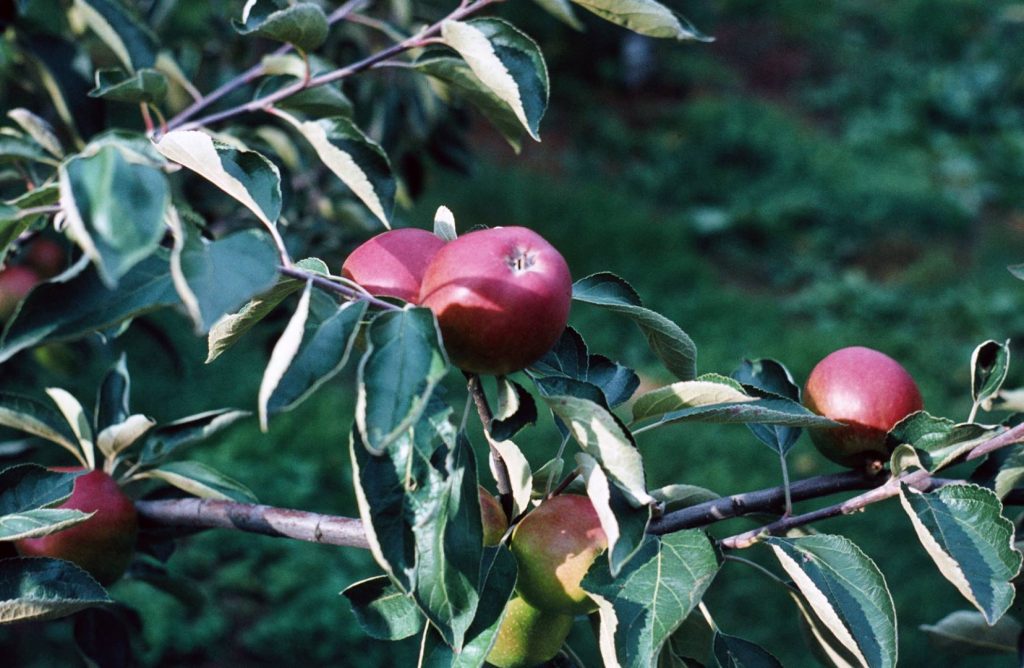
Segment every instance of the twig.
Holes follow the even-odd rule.
[[[265,505],[247,504],[221,500],[187,498],[183,499],[152,501],[138,501],[135,505],[141,519],[154,525],[196,528],[228,528],[271,536],[284,537],[322,544],[368,549],[369,545],[362,522],[358,519],[326,515],[296,510],[277,508]]]
[[[314,285],[323,289],[341,294],[350,299],[365,301],[372,305],[382,309],[395,311],[402,310],[399,306],[377,298],[367,292],[356,289],[333,281],[325,276],[312,272],[305,271],[294,266],[278,266],[278,272],[283,275],[305,281],[311,281]]]
[[[468,389],[476,405],[478,414],[487,437],[492,462],[496,480],[496,485],[502,507],[508,519],[514,518],[514,503],[509,472],[506,464],[501,454],[495,446],[490,435],[490,425],[493,418],[493,414],[489,405],[478,374],[468,374]]]
[[[579,476],[579,470],[575,469],[560,482],[558,486],[547,495],[547,498],[551,498],[559,495]]]

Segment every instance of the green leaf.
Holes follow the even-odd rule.
[[[409,308],[379,314],[366,329],[366,350],[359,366],[356,423],[366,446],[372,453],[379,454],[416,422],[425,407],[433,389],[447,373],[448,362],[441,343],[440,333],[432,312],[424,308]]]
[[[138,104],[142,103],[153,104],[160,104],[166,96],[168,91],[168,83],[164,74],[156,70],[147,68],[139,70],[133,73],[128,73],[118,68],[105,68],[96,70],[95,77],[95,87],[89,92],[89,96],[114,101]]]
[[[997,496],[988,489],[968,484],[950,484],[929,493],[923,493],[901,484],[901,502],[912,522],[919,539],[943,575],[982,613],[989,624],[994,624],[1006,611],[1013,602],[1014,588],[1010,581],[1020,572],[1022,556],[1013,546],[1014,528],[1012,522],[1002,516],[1002,506]]]
[[[335,299],[318,290],[314,290],[301,344],[268,400],[267,409],[270,413],[291,410],[300,404],[321,386],[339,373],[346,364],[359,334],[359,327],[367,310],[366,301],[346,302],[339,307]]]
[[[786,572],[793,580],[817,618],[864,667],[895,667],[897,656],[897,635],[895,609],[884,577],[872,560],[846,537],[823,534],[798,538],[769,537],[765,539]]]
[[[176,452],[187,447],[206,440],[232,425],[241,419],[250,416],[249,412],[224,408],[193,415],[161,426],[150,432],[143,446],[139,461],[143,466],[150,466],[165,459]]]
[[[315,118],[342,116],[348,118],[352,117],[354,111],[353,104],[337,85],[326,84],[302,90],[274,103],[275,108],[306,114]],[[255,101],[302,80],[294,76],[277,75],[265,77],[252,97]]]
[[[194,323],[197,333],[208,332],[221,317],[235,311],[256,295],[271,289],[276,284],[278,256],[273,243],[266,234],[258,230],[243,230],[211,242],[190,231],[186,223],[178,226],[179,232],[171,258],[171,269],[177,291]]]
[[[535,41],[506,21],[495,18],[483,18],[464,22],[448,20],[441,24],[441,33],[444,43],[457,51],[483,85],[508,106],[532,138],[539,141],[539,123],[547,108],[549,93],[548,71],[541,52]]]
[[[40,509],[8,514],[0,515],[0,541],[12,541],[30,538],[37,538],[54,533],[89,519],[95,513],[85,513],[79,510],[57,509]]]
[[[971,360],[972,378],[972,395],[975,405],[981,404],[998,393],[1007,376],[1010,360],[1009,339],[1001,344],[993,340],[989,340],[977,346],[973,352]]]
[[[376,639],[394,641],[409,637],[420,632],[423,628],[424,618],[413,599],[393,584],[387,576],[377,576],[350,585],[342,593],[348,599],[358,623],[367,634]]]
[[[850,668],[861,665],[858,658],[846,648],[843,644],[815,614],[810,608],[805,599],[797,592],[791,590],[789,594],[796,605],[800,614],[798,621],[803,632],[804,639],[810,647],[811,654],[823,665],[833,665],[839,668]]]
[[[576,30],[583,31],[584,27],[574,13],[570,0],[534,0],[536,4],[557,19]]]
[[[584,452],[595,458],[609,478],[625,493],[630,505],[637,507],[653,503],[654,499],[647,493],[642,457],[637,449],[630,433],[608,409],[592,401],[568,395],[543,396],[553,412],[568,425],[573,436]]]
[[[92,606],[113,603],[108,594],[87,572],[69,562],[47,558],[12,558],[0,560],[0,624],[28,621],[42,621],[63,617]]]
[[[589,354],[587,346],[582,337],[573,327],[567,327],[554,346],[539,360],[529,367],[532,371],[547,376],[561,376],[581,380],[586,380],[589,370]]]
[[[35,162],[50,165],[55,165],[59,162],[49,154],[36,142],[29,137],[11,130],[0,133],[0,163],[23,161]]]
[[[745,391],[721,377],[711,377],[705,380],[682,381],[647,392],[637,398],[632,407],[633,421],[637,422],[645,419],[658,418],[682,409],[709,405],[732,404],[755,401],[754,397],[749,396]]]
[[[926,464],[931,472],[935,472],[951,463],[964,453],[972,449],[977,445],[996,436],[999,427],[984,426],[974,423],[955,423],[951,420],[933,416],[924,411],[919,411],[908,416],[892,427],[887,437],[887,443],[893,449],[900,444],[908,444],[926,455]]]
[[[590,11],[605,20],[617,24],[637,33],[651,37],[672,39],[710,41],[691,26],[681,21],[671,9],[653,0],[572,0],[573,2]]]
[[[266,292],[253,298],[237,312],[226,316],[217,321],[210,329],[208,337],[208,356],[205,363],[212,362],[235,343],[247,332],[289,296],[303,287],[304,281],[288,277],[280,276],[275,286]],[[316,258],[307,258],[296,263],[297,268],[327,275],[330,271],[324,262]]]
[[[244,35],[254,35],[292,44],[297,48],[306,51],[315,49],[322,45],[328,34],[329,26],[327,18],[320,6],[310,2],[297,2],[279,10],[270,0],[248,0],[245,5],[241,21],[233,20],[233,26],[238,33]]]
[[[581,279],[573,285],[573,300],[600,306],[612,312],[622,314],[631,318],[646,336],[649,345],[668,370],[681,380],[693,380],[696,375],[696,347],[688,335],[672,321],[657,313],[643,307],[640,298],[632,287],[622,279],[610,273],[602,272]]]
[[[122,452],[133,445],[148,431],[156,424],[154,420],[141,414],[136,414],[127,417],[123,422],[109,426],[100,432],[96,439],[96,446],[104,455],[108,461],[113,460]]]
[[[60,159],[64,157],[64,150],[51,125],[41,117],[24,108],[15,108],[7,112],[8,117],[15,121],[33,140],[54,157]]]
[[[509,440],[518,432],[526,426],[536,424],[538,416],[536,405],[532,396],[519,384],[504,377],[497,379],[498,387],[498,405],[493,418],[489,426],[490,435],[496,440],[501,441]]]
[[[30,398],[8,393],[0,393],[0,425],[33,435],[58,444],[77,457],[78,449],[77,438],[61,415],[47,405]]]
[[[269,429],[267,404],[273,392],[297,353],[302,340],[309,311],[309,304],[312,291],[312,282],[308,280],[293,314],[274,347],[262,378],[258,395],[258,413],[261,431],[265,432]]]
[[[617,577],[613,576],[604,561],[596,562],[584,578],[581,586],[598,602],[600,619],[600,648],[605,665],[617,665],[627,668],[651,666],[665,643],[700,601],[719,569],[718,555],[705,534],[698,530],[685,530],[661,537],[648,536],[640,550]]]
[[[87,468],[96,468],[94,438],[91,425],[86,412],[80,402],[67,391],[60,388],[47,388],[46,393],[56,405],[68,424],[84,457],[84,462]]]
[[[629,400],[640,385],[640,380],[636,372],[601,355],[590,355],[588,361],[587,381],[597,386],[603,393],[610,407],[615,407]]]
[[[717,632],[714,636],[713,645],[713,651],[717,665],[723,668],[782,668],[781,662],[768,651],[756,644],[738,637]]]
[[[1017,445],[997,449],[989,454],[983,463],[970,475],[970,481],[992,489],[1000,499],[1004,498],[1009,492],[1016,488],[1024,477],[1024,447]]]
[[[617,576],[628,562],[639,550],[645,538],[647,525],[651,517],[651,506],[633,507],[623,492],[615,485],[610,483],[608,477],[599,465],[596,459],[585,453],[577,453],[576,457],[577,465],[586,486],[587,495],[590,499],[599,517],[602,528],[607,538],[608,544],[607,556],[611,575]]]
[[[499,441],[488,436],[489,444],[497,450],[501,456],[508,474],[513,500],[513,513],[518,514],[527,510],[533,494],[534,484],[532,470],[528,460],[517,444],[510,440]],[[494,460],[489,458],[493,478],[498,479]]]
[[[155,36],[140,20],[128,12],[122,4],[113,0],[75,0],[75,5],[89,26],[114,53],[126,68],[132,71],[142,68],[149,68],[155,64],[158,47]]]
[[[732,373],[731,377],[746,386],[800,403],[800,389],[786,367],[773,359],[762,359],[746,360]],[[748,424],[748,427],[758,440],[774,450],[784,455],[794,446],[801,433],[801,428],[781,425]]]
[[[659,502],[664,503],[668,506],[678,508],[686,507],[720,498],[720,495],[703,487],[685,484],[672,484],[651,491],[651,496]]]
[[[217,141],[201,131],[175,130],[165,134],[155,146],[161,155],[199,174],[251,210],[265,226],[272,227],[280,215],[282,203],[279,170],[272,162],[258,152],[239,149]]]
[[[112,425],[124,422],[130,414],[130,377],[127,367],[126,356],[123,352],[114,364],[109,368],[102,381],[98,390],[94,411],[94,423],[97,430],[101,431]]]
[[[1018,639],[1023,629],[1019,621],[1008,615],[1004,616],[991,626],[979,612],[963,610],[951,613],[932,625],[922,625],[918,627],[927,634],[931,642],[943,656],[953,655],[999,653],[1017,654],[1018,649]]]
[[[112,288],[134,266],[155,252],[164,234],[164,215],[170,200],[170,192],[166,177],[157,169],[146,165],[129,162],[117,148],[107,146],[90,156],[76,156],[62,164],[59,171],[61,199],[68,223],[78,243],[96,266],[105,284]]]
[[[157,468],[146,471],[139,477],[156,478],[197,497],[215,499],[236,501],[246,503],[257,503],[257,497],[245,486],[202,463],[193,461],[168,462]]]
[[[390,227],[397,187],[387,156],[381,147],[369,138],[348,118],[338,116],[311,121],[300,121],[288,115],[282,115],[289,120],[310,144],[320,159],[386,227]]]
[[[7,468],[0,472],[0,516],[22,513],[34,510],[51,508],[65,501],[71,496],[75,480],[87,471],[61,472],[51,471],[41,466],[33,464],[22,464]]]

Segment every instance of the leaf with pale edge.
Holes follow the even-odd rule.
[[[887,436],[887,443],[891,450],[901,444],[907,444],[925,454],[924,461],[928,469],[933,473],[949,464],[961,455],[995,436],[1001,428],[981,425],[974,423],[955,423],[947,418],[935,417],[922,410],[908,416],[895,425]]]
[[[786,367],[774,359],[765,359],[744,360],[740,367],[733,371],[731,377],[747,387],[766,392],[800,403],[801,396],[799,387]],[[794,446],[801,433],[801,428],[781,425],[748,424],[747,426],[759,441],[776,451],[785,454]]]
[[[504,377],[497,379],[498,387],[498,404],[489,426],[490,435],[496,440],[501,441],[511,439],[515,434],[526,426],[536,424],[538,416],[536,405],[532,396],[521,384]]]
[[[131,70],[151,67],[155,64],[158,47],[156,39],[148,27],[126,9],[123,4],[114,0],[75,0],[75,5],[88,25],[115,54],[125,67]]]
[[[972,378],[972,396],[975,404],[981,404],[998,393],[1008,373],[1010,358],[1009,339],[1001,344],[990,339],[976,347],[972,354],[971,362]]]
[[[818,619],[863,666],[885,668],[897,665],[897,635],[895,609],[884,577],[875,564],[850,540],[842,536],[823,534],[798,538],[769,537],[765,539],[786,572],[791,577]]]
[[[0,560],[0,624],[28,621],[41,621],[63,617],[92,606],[108,604],[112,601],[106,591],[85,571],[69,562],[51,558],[13,558]]]
[[[632,319],[646,336],[648,344],[669,371],[681,380],[693,380],[696,375],[696,347],[692,340],[678,325],[661,315],[644,307],[637,293],[627,282],[611,273],[602,272],[581,279],[573,284],[573,299],[577,301],[597,305],[615,313],[623,314]]]
[[[300,346],[305,328],[306,320],[309,314],[309,305],[312,292],[312,282],[308,280],[293,314],[274,347],[261,380],[258,396],[258,415],[261,429],[264,433],[269,429],[267,404],[273,392],[294,358]]]
[[[613,577],[604,560],[596,562],[582,581],[582,586],[598,604],[600,623],[599,643],[605,665],[617,665],[623,668],[646,667],[652,665],[663,645],[700,601],[719,569],[718,555],[706,535],[700,530],[687,530],[660,537],[648,536],[638,552],[617,577]]]
[[[1005,615],[991,626],[980,613],[972,610],[962,610],[951,613],[932,625],[921,625],[919,628],[928,635],[931,642],[945,657],[948,653],[953,655],[999,653],[1016,654],[1018,650],[1018,638],[1024,629],[1019,621],[1009,615]]]
[[[239,420],[250,415],[249,411],[243,411],[224,408],[197,414],[162,425],[149,433],[143,447],[139,462],[145,466],[150,466],[165,459],[175,452],[208,439],[229,427]]]
[[[366,447],[373,453],[379,454],[417,420],[434,388],[447,372],[448,362],[441,343],[440,333],[432,312],[424,308],[408,308],[401,311],[381,313],[371,322],[366,332],[366,351],[359,365],[356,422]]]
[[[64,151],[60,141],[49,122],[25,108],[14,108],[7,112],[7,116],[16,122],[32,139],[49,153],[58,159],[64,157]]]
[[[607,556],[611,575],[616,576],[640,548],[645,538],[647,525],[651,517],[651,506],[633,507],[618,486],[611,483],[595,458],[585,453],[577,453],[576,457],[577,465],[586,487],[586,492],[596,511],[608,543]]]
[[[773,655],[759,645],[738,637],[717,632],[714,636],[713,645],[713,653],[718,666],[722,668],[782,668],[781,662]]]
[[[77,510],[61,509],[38,509],[4,515],[0,515],[0,541],[12,541],[45,536],[60,531],[89,519],[95,513],[86,513]]]
[[[242,150],[217,141],[203,132],[187,130],[174,130],[165,134],[154,147],[165,157],[197,173],[247,207],[266,226],[272,226],[280,215],[282,203],[279,170],[269,159],[254,151]]]
[[[157,468],[146,471],[141,477],[156,478],[197,497],[204,498],[236,501],[246,503],[257,503],[256,496],[247,487],[202,463],[193,461],[168,462]]]
[[[75,510],[53,508],[68,499],[72,493],[75,479],[86,471],[54,472],[33,464],[25,464],[8,468],[0,472],[0,542],[43,536],[60,530],[89,518],[93,513],[85,513]]]
[[[443,42],[459,53],[482,84],[508,106],[532,138],[539,141],[539,125],[547,107],[549,92],[548,72],[540,49],[532,39],[508,22],[498,18],[483,18],[464,22],[448,20],[440,25]]]
[[[329,25],[326,15],[319,5],[309,2],[298,2],[281,9],[269,0],[249,0],[246,4],[241,21],[233,20],[233,27],[239,34],[259,36],[291,44],[298,48],[306,51],[315,49],[322,45],[328,35]]]
[[[424,618],[413,599],[394,585],[387,576],[376,576],[350,585],[342,593],[348,600],[359,625],[371,637],[381,640],[395,641],[412,636],[421,631],[424,623]]]
[[[78,441],[63,416],[48,406],[31,398],[14,394],[0,393],[0,425],[42,438],[60,445],[73,454],[78,452]]]
[[[124,422],[130,414],[130,378],[127,366],[126,356],[123,352],[117,360],[108,370],[100,384],[95,404],[93,420],[97,430],[101,431],[112,425]]]
[[[990,490],[974,485],[950,484],[927,494],[901,484],[901,502],[912,522],[919,539],[941,572],[985,617],[989,624],[995,623],[1013,603],[1014,588],[1010,581],[1020,572],[1022,556],[1013,546],[1014,525],[1001,514],[1002,506],[997,496]]]
[[[67,222],[78,243],[96,266],[105,284],[112,289],[131,268],[156,251],[164,234],[164,215],[170,200],[170,188],[162,171],[148,165],[129,162],[119,149],[107,145],[91,156],[76,156],[62,164],[59,171],[61,205],[67,216]]]
[[[571,0],[576,4],[586,9],[607,21],[617,24],[637,33],[651,37],[684,40],[709,40],[683,21],[670,9],[655,0]]]
[[[142,103],[153,104],[160,104],[166,96],[168,91],[168,83],[164,74],[154,69],[141,69],[132,74],[127,73],[118,68],[105,68],[96,70],[95,77],[95,88],[89,92],[89,97],[96,97],[114,101],[138,104]]]

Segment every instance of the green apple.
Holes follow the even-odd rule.
[[[521,597],[534,606],[543,610],[572,615],[589,613],[597,607],[580,585],[587,571],[599,555],[607,549],[607,538],[596,511],[588,497],[574,494],[563,494],[547,500],[527,515],[514,529],[511,539],[511,549],[517,560],[519,569],[516,588]]]
[[[499,627],[495,641],[485,661],[499,668],[528,668],[548,661],[556,655],[570,632],[573,622],[571,615],[542,611],[530,605],[521,598],[515,597],[507,605],[506,614]]]
[[[897,361],[879,351],[864,347],[848,347],[833,352],[818,363],[809,375],[804,389],[803,400],[806,408],[845,425],[837,428],[818,428],[809,430],[812,442],[823,455],[842,465],[855,468],[888,459],[890,451],[886,444],[886,433],[898,422],[911,413],[923,409],[923,400],[914,379]]]
[[[103,585],[111,584],[123,575],[132,558],[138,526],[134,503],[108,474],[99,470],[92,470],[75,479],[72,494],[60,507],[95,513],[92,517],[67,529],[38,538],[16,541],[15,547],[22,556],[50,557],[71,561],[90,573]],[[68,472],[81,471],[81,468],[55,467],[55,471]]]

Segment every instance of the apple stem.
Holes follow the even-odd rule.
[[[476,405],[478,414],[488,441],[495,479],[500,502],[507,519],[511,520],[514,516],[514,503],[509,472],[502,456],[493,443],[490,431],[490,427],[493,415],[478,374],[467,374],[468,390]]]
[[[552,498],[560,494],[578,477],[580,473],[579,469],[574,469],[570,474],[563,479],[555,489],[548,494],[546,498]]]

